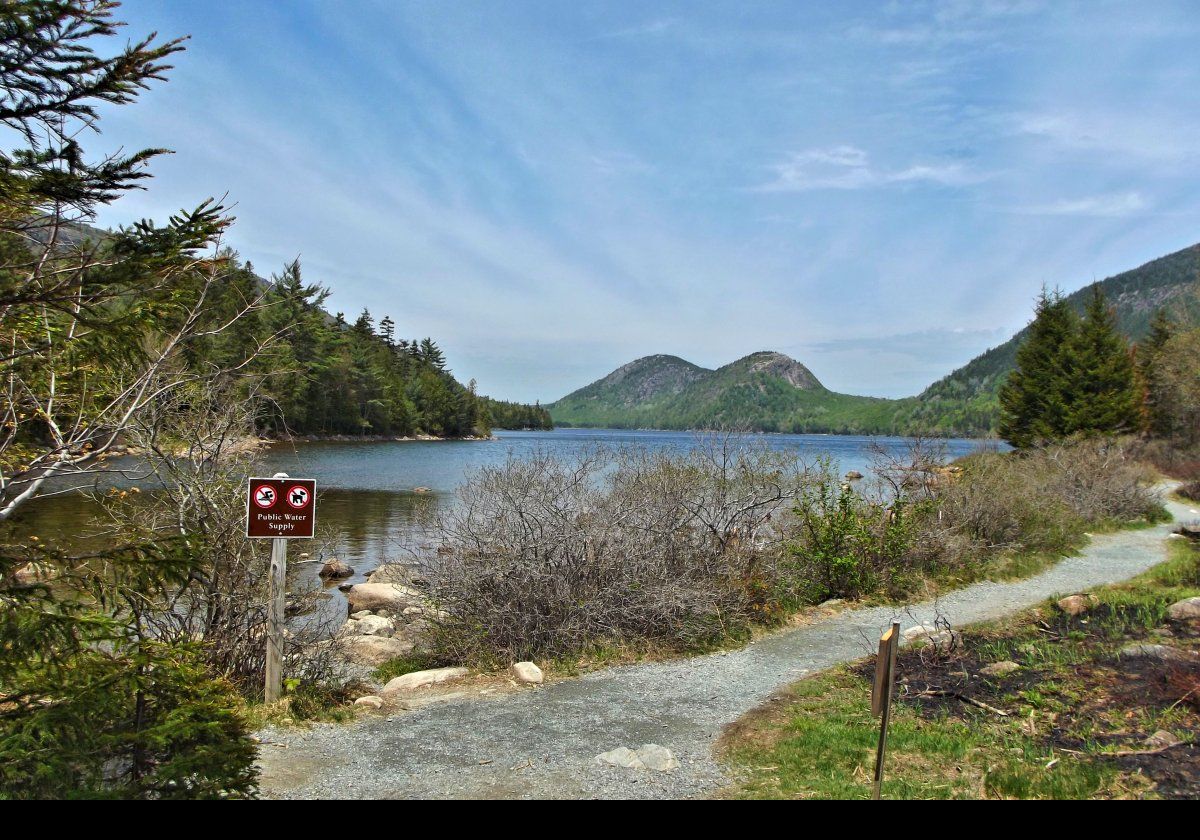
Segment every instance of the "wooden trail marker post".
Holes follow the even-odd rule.
[[[247,488],[247,537],[253,539],[272,538],[267,614],[267,628],[265,674],[265,700],[269,703],[277,701],[282,693],[282,659],[285,610],[287,543],[289,539],[313,538],[315,530],[315,479],[290,479],[286,473],[278,473],[270,478],[249,477]]]
[[[886,742],[892,702],[895,674],[896,657],[900,634],[900,622],[893,622],[892,627],[881,636],[877,656],[871,702],[871,713],[881,719],[874,774],[873,799],[880,799],[886,748]]]

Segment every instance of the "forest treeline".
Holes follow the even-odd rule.
[[[224,369],[244,358],[263,338],[274,338],[269,350],[256,354],[245,370],[266,407],[260,419],[261,431],[269,435],[361,435],[410,436],[420,434],[448,437],[486,436],[492,428],[553,428],[549,413],[538,406],[499,401],[478,394],[474,380],[463,386],[447,367],[445,355],[433,339],[397,338],[395,321],[386,314],[377,321],[367,309],[351,322],[341,313],[331,314],[322,306],[330,293],[320,285],[304,282],[299,261],[292,262],[266,285],[249,264],[240,264],[235,254],[224,254],[230,265],[215,293],[217,307],[232,314],[248,300],[262,298],[260,306],[194,353],[190,363]]]

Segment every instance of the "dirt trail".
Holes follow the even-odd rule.
[[[268,730],[262,734],[263,795],[278,798],[579,798],[679,798],[706,794],[729,782],[725,770],[712,758],[712,748],[724,727],[766,700],[774,690],[803,676],[868,654],[881,629],[898,617],[904,628],[933,620],[935,604],[926,601],[899,614],[892,608],[853,609],[766,637],[742,650],[673,662],[620,667],[514,694],[457,700],[390,717],[371,716],[349,725],[321,725],[308,730]],[[1097,536],[1083,552],[1030,579],[1004,583],[981,582],[941,597],[935,608],[957,626],[1007,615],[1049,598],[1127,579],[1166,559],[1166,539],[1174,525]],[[672,749],[682,766],[671,773],[635,771],[595,766],[594,756],[619,746],[636,747],[653,742]],[[1197,507],[1168,503],[1177,521],[1200,519]]]

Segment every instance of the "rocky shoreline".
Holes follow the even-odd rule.
[[[459,666],[414,671],[396,676],[380,687],[370,679],[375,669],[391,661],[424,650],[433,624],[445,616],[421,589],[423,581],[412,576],[410,569],[402,564],[387,564],[375,570],[365,582],[346,587],[349,617],[330,641],[349,664],[360,670],[361,680],[371,686],[370,692],[354,700],[356,705],[380,710],[386,706],[407,710],[431,703],[464,696],[462,691],[431,695],[421,690],[440,687],[448,683],[460,683],[472,675],[469,669]],[[514,686],[537,686],[544,682],[543,670],[533,662],[519,662],[512,665],[507,676]],[[332,560],[322,572],[325,577],[334,577],[347,567]],[[330,568],[334,563],[342,568]]]

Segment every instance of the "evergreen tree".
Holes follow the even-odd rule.
[[[379,333],[385,344],[390,349],[394,346],[395,340],[395,323],[390,317],[385,315],[383,319],[379,322]]]
[[[1117,331],[1113,313],[1099,284],[1095,284],[1088,299],[1082,321],[1067,351],[1071,373],[1068,396],[1070,407],[1064,432],[1068,434],[1097,432],[1111,433],[1135,430],[1140,424],[1140,403],[1133,360],[1128,344]]]
[[[229,317],[248,317],[255,296],[246,276],[223,272],[232,255],[210,251],[230,222],[211,201],[160,226],[145,220],[88,242],[77,225],[150,176],[145,167],[162,149],[89,158],[81,145],[111,107],[128,104],[169,70],[166,60],[183,48],[181,39],[156,44],[156,35],[102,52],[124,25],[112,16],[118,4],[104,0],[21,0],[0,3],[0,122],[8,140],[26,147],[0,154],[0,344],[5,365],[5,431],[0,442],[0,521],[6,521],[67,468],[79,485],[134,424],[154,423],[154,408],[181,399],[181,383],[231,374],[210,351],[217,333],[230,353],[247,342],[249,332],[230,329]],[[198,641],[162,637],[153,624],[154,611],[181,595],[201,564],[203,547],[164,534],[145,544],[112,547],[82,558],[52,547],[57,533],[14,546],[9,533],[0,548],[0,797],[217,797],[254,795],[254,749],[227,687],[206,670]]]
[[[1074,373],[1072,355],[1078,329],[1078,318],[1059,292],[1043,291],[1038,301],[1034,320],[1028,328],[1028,334],[1017,351],[1015,368],[1008,377],[999,393],[1001,412],[998,426],[1000,435],[1015,447],[1022,448],[1063,437],[1069,428],[1072,411],[1071,380]]]
[[[445,371],[445,360],[444,355],[440,349],[432,339],[427,337],[420,342],[420,355],[423,362],[427,365],[438,371]]]
[[[1137,366],[1139,382],[1143,395],[1145,429],[1160,438],[1170,434],[1171,421],[1163,405],[1163,384],[1161,372],[1161,363],[1164,350],[1176,332],[1176,325],[1163,309],[1159,309],[1152,320],[1149,333],[1137,346]]]
[[[374,329],[374,320],[367,308],[364,308],[362,312],[354,324],[353,329],[362,336],[372,336],[375,334]]]

